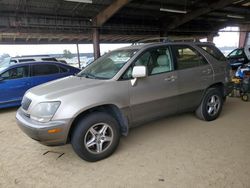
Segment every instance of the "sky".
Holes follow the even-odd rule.
[[[77,53],[77,46],[74,44],[62,44],[56,45],[50,44],[47,44],[43,45],[0,45],[0,55],[4,53],[6,53],[10,55],[11,56],[32,55],[36,55],[53,54],[62,54],[65,49],[69,50],[72,53]],[[109,51],[110,50],[112,50],[126,46],[128,46],[131,44],[102,44],[100,45],[101,53],[102,54]],[[93,45],[91,44],[79,44],[79,52],[82,53],[93,53]]]
[[[0,45],[0,56],[4,53],[6,53],[13,57],[13,56],[30,55],[52,54],[60,54],[64,52],[62,51],[66,49],[68,50],[72,53],[77,53],[77,48],[75,44],[70,45],[66,44],[67,45],[54,45],[48,44],[50,45]],[[237,27],[228,27],[221,30],[223,32],[219,32],[219,36],[214,38],[214,43],[215,43],[217,47],[232,46],[236,48],[238,47],[239,37],[239,28]],[[132,44],[100,44],[101,54],[124,46],[128,46]],[[81,44],[80,43],[79,48],[80,53],[93,53],[93,48],[92,44]]]
[[[213,41],[216,45],[218,47],[223,47],[228,46],[232,47],[230,46],[238,47],[239,41],[239,28],[237,27],[228,27],[226,28],[221,30],[221,32],[217,33],[220,35],[216,37],[214,37],[214,41]]]

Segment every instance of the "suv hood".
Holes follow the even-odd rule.
[[[37,96],[42,96],[46,98],[47,99],[54,99],[80,91],[92,88],[107,82],[108,81],[93,79],[89,79],[84,77],[70,76],[68,77],[52,81],[32,88],[33,89],[28,90],[27,94],[29,95],[29,94]]]

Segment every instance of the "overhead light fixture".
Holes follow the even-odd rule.
[[[232,15],[228,14],[227,17],[232,18],[240,19],[244,19],[245,17],[244,16],[236,15]]]
[[[250,6],[250,2],[249,2],[242,4],[242,6],[246,7]]]
[[[91,0],[64,0],[67,1],[72,2],[85,3],[93,3],[93,1]]]
[[[170,9],[164,8],[160,8],[160,11],[167,12],[178,13],[182,14],[186,14],[188,12],[186,10],[182,10]]]
[[[240,0],[235,2],[232,4],[237,4],[243,2],[245,0]]]

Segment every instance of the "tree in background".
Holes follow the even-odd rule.
[[[63,51],[63,57],[69,59],[73,58],[73,54],[68,50],[66,49],[64,50]]]

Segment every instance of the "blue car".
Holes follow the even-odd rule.
[[[6,67],[0,67],[0,108],[19,106],[21,102],[23,96],[27,90],[33,87],[46,82],[76,74],[80,71],[80,69],[69,66],[65,64],[54,62],[46,62],[36,62],[22,63],[13,65]]]

